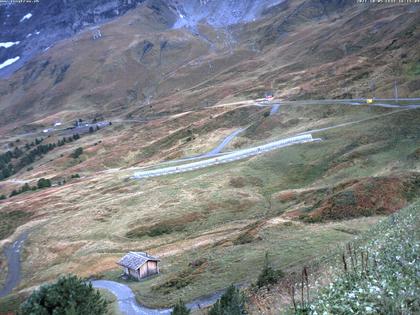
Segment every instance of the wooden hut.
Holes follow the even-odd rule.
[[[159,258],[152,256],[144,252],[130,252],[120,259],[117,264],[123,267],[125,274],[139,280],[143,279],[152,275],[159,274],[159,269],[158,264],[161,260]]]

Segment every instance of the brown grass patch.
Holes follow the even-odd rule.
[[[310,213],[300,216],[305,221],[312,222],[316,222],[328,220],[338,220],[366,216],[390,214],[402,208],[413,198],[418,195],[420,188],[420,173],[406,174],[386,177],[364,178],[355,182],[341,190],[337,191],[337,186],[334,190],[334,194],[321,202],[315,206],[315,210]]]

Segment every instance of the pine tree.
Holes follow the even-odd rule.
[[[186,307],[185,303],[181,300],[179,300],[177,304],[174,307],[172,312],[170,313],[173,315],[189,315],[191,311]]]
[[[231,285],[217,302],[213,305],[209,311],[209,315],[241,315],[246,314],[245,307],[245,298],[242,292],[233,285]]]
[[[77,159],[82,153],[83,155],[83,148],[80,147],[78,148],[74,151],[73,152],[70,156],[75,159]]]
[[[262,271],[259,276],[257,281],[257,285],[258,287],[262,287],[267,285],[276,283],[283,275],[283,272],[280,270],[276,270],[271,267],[269,262],[268,253],[266,253],[265,256],[264,266]]]
[[[10,195],[9,197],[11,197],[15,196],[19,194],[19,192],[15,190],[13,190]]]
[[[21,305],[20,314],[24,315],[41,314],[85,315],[89,314],[100,315],[107,314],[107,302],[101,296],[99,292],[92,287],[92,285],[75,276],[69,276],[60,278],[55,284],[46,285],[32,293],[30,297]]]
[[[38,180],[37,185],[37,186],[39,189],[51,187],[51,181],[48,179],[42,178]]]

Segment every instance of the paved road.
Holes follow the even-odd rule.
[[[263,107],[272,107],[280,103],[287,105],[341,105],[362,106],[366,106],[392,108],[402,108],[400,109],[408,108],[412,109],[419,108],[420,105],[416,104],[412,104],[400,105],[395,104],[401,101],[412,102],[418,102],[420,99],[418,98],[407,98],[395,100],[396,99],[374,99],[374,103],[368,105],[365,98],[361,99],[336,99],[314,100],[296,100],[292,101],[276,99],[269,102],[262,100],[258,99],[253,102],[249,101],[239,102],[228,104],[227,105],[235,106],[239,105]],[[385,103],[383,102],[394,102],[394,104]],[[218,107],[224,104],[213,106]],[[380,103],[376,102],[380,101]]]
[[[176,163],[195,160],[206,158],[214,157],[222,155],[224,155],[225,154],[220,152],[232,141],[233,141],[236,136],[247,129],[248,128],[239,128],[230,134],[224,139],[222,141],[219,145],[210,151],[206,153],[178,159],[165,162],[165,164],[172,163]]]
[[[169,167],[165,167],[153,170],[140,171],[135,173],[132,178],[135,179],[139,179],[162,176],[172,174],[182,173],[199,169],[205,168],[210,166],[228,163],[239,160],[258,155],[284,147],[296,144],[318,141],[322,139],[314,139],[310,133],[271,142],[267,144],[240,150],[225,154],[221,156],[206,159],[198,162],[188,163],[181,165]]]
[[[209,152],[201,156],[204,157],[212,157],[220,153],[236,136],[245,130],[247,129],[245,128],[240,128],[229,135],[216,147]]]
[[[7,259],[8,267],[8,273],[4,287],[0,291],[0,297],[5,296],[12,292],[12,291],[19,283],[21,279],[21,271],[20,254],[23,244],[29,235],[30,231],[26,231],[21,234],[15,242],[8,246],[4,248],[4,253]]]
[[[112,294],[116,296],[120,310],[123,314],[130,315],[165,315],[170,314],[172,310],[171,308],[165,309],[154,309],[148,308],[139,304],[136,299],[133,291],[127,286],[123,284],[117,282],[105,280],[96,280],[91,282],[94,287],[98,289],[105,289],[112,293]],[[187,304],[188,308],[193,310],[209,306],[213,304],[220,298],[224,291],[219,291],[209,296],[200,298],[192,302]]]
[[[274,104],[273,104],[270,112],[270,116],[274,115],[275,114],[279,111],[281,105],[280,103],[276,103]]]
[[[132,315],[157,315],[170,314],[172,310],[168,309],[164,309],[160,310],[156,309],[150,309],[145,307],[138,304],[135,298],[135,295],[131,289],[127,286],[116,282],[104,280],[97,280],[91,282],[93,286],[98,289],[105,289],[109,291],[116,296],[120,310],[123,314]]]

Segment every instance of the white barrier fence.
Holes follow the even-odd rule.
[[[147,178],[180,173],[197,170],[203,168],[209,167],[209,166],[227,163],[257,155],[283,147],[295,144],[308,142],[319,141],[319,139],[314,139],[311,134],[306,134],[272,142],[271,143],[252,148],[240,150],[236,152],[234,152],[218,157],[212,158],[197,162],[185,164],[177,166],[169,167],[153,170],[136,172],[132,178],[137,179]]]

